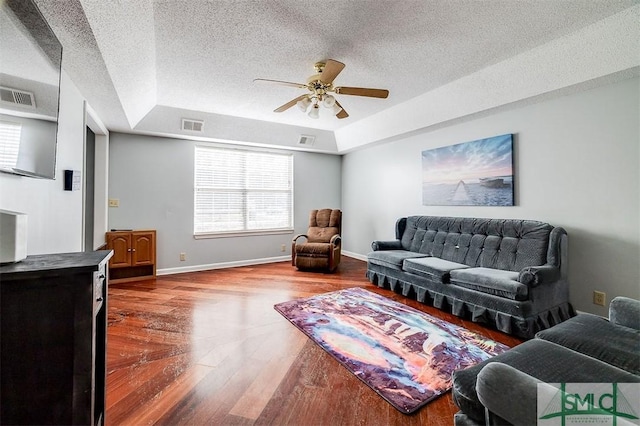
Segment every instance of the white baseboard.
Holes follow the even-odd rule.
[[[211,264],[195,265],[183,267],[167,268],[159,269],[156,271],[156,275],[167,275],[180,273],[204,271],[207,270],[220,269],[236,267],[256,265],[261,264],[274,263],[291,260],[291,256],[280,256],[278,257],[255,259],[251,259],[239,261],[215,263]]]
[[[287,254],[286,256],[282,256],[267,258],[242,260],[242,261],[225,262],[209,264],[187,266],[183,267],[165,268],[159,269],[155,272],[158,276],[201,271],[255,265],[281,262],[286,261],[290,261],[291,257]],[[342,255],[364,261],[368,261],[366,255],[362,255],[354,252],[342,251]]]
[[[349,257],[354,258],[358,260],[365,261],[366,263],[367,259],[367,256],[352,252],[346,251],[343,250],[341,253],[346,256]]]

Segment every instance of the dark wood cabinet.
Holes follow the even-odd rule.
[[[105,251],[30,256],[18,263],[0,266],[0,383],[0,424],[69,424],[104,425],[106,385],[106,340],[108,277],[107,263],[113,252]]]
[[[106,233],[106,237],[107,249],[113,250],[114,254],[109,263],[110,275],[112,283],[148,278],[152,278],[156,276],[156,230],[137,230],[135,231],[114,231]]]

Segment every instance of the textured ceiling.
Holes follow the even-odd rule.
[[[64,46],[64,68],[111,130],[133,130],[157,105],[171,121],[180,110],[247,118],[327,130],[339,129],[538,46],[564,36],[637,4],[638,0],[488,0],[341,1],[301,0],[260,1],[204,0],[35,0]],[[388,100],[341,95],[336,96],[351,116],[340,121],[323,109],[319,120],[308,118],[295,107],[283,113],[273,113],[275,108],[304,93],[304,89],[253,82],[254,77],[304,83],[314,73],[313,64],[328,57],[343,62],[347,66],[335,80],[335,85],[383,88],[391,91]]]

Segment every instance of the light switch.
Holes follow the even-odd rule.
[[[119,207],[119,199],[109,199],[109,204],[108,202],[109,207]]]

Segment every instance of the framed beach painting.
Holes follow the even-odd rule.
[[[513,139],[513,134],[507,134],[429,150],[422,151],[423,206],[462,206],[466,205],[481,206],[514,206]]]

